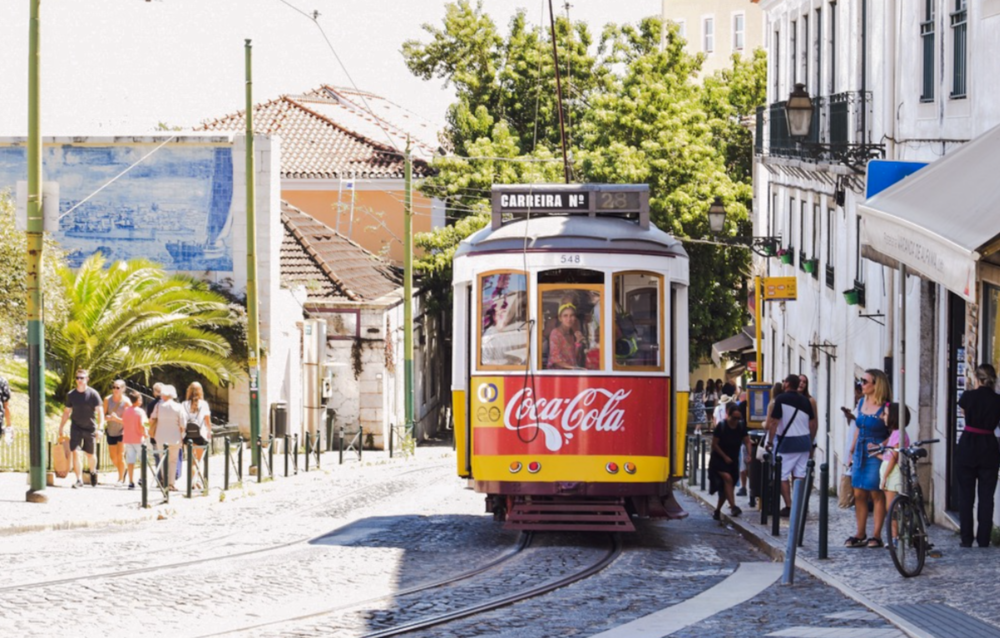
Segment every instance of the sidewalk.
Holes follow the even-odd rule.
[[[989,604],[1000,590],[1000,580],[997,576],[1000,565],[1000,547],[960,549],[957,532],[934,525],[928,530],[935,547],[944,554],[940,559],[928,558],[921,575],[915,578],[904,578],[897,572],[886,549],[844,548],[844,541],[856,531],[854,508],[838,509],[836,497],[829,497],[828,559],[818,559],[818,521],[819,497],[818,489],[811,494],[803,545],[797,549],[796,567],[828,583],[892,622],[910,636],[922,638],[952,637],[957,635],[1000,636],[1000,606]],[[771,519],[766,526],[760,525],[760,511],[747,507],[747,497],[737,497],[737,504],[745,509],[740,517],[728,517],[728,505],[722,511],[724,524],[730,524],[774,559],[783,562],[788,538],[788,519],[782,519],[779,537],[771,536]],[[712,510],[715,506],[716,496],[700,489],[700,483],[690,487],[685,480],[679,486]],[[869,515],[867,530],[869,537],[872,531],[872,520]],[[978,625],[984,620],[989,626]]]
[[[187,461],[182,467],[181,478],[176,483],[178,491],[169,493],[169,504],[165,502],[149,471],[148,509],[141,509],[142,490],[138,483],[140,472],[138,463],[135,470],[136,488],[132,490],[115,485],[118,473],[113,469],[100,472],[98,486],[71,489],[77,477],[71,472],[64,478],[55,478],[55,484],[44,491],[49,502],[43,504],[27,503],[24,497],[29,487],[26,472],[0,472],[0,536],[34,531],[135,523],[146,520],[173,516],[195,509],[215,506],[251,495],[264,493],[324,476],[328,473],[386,461],[389,457],[386,451],[364,451],[361,464],[354,453],[345,453],[343,466],[338,465],[339,456],[337,451],[322,453],[319,472],[316,468],[315,454],[309,460],[309,472],[305,473],[305,459],[303,453],[298,456],[298,476],[294,472],[294,461],[289,461],[289,478],[285,477],[284,455],[276,453],[274,459],[274,479],[265,471],[263,483],[258,483],[258,476],[249,476],[250,452],[248,448],[243,453],[244,475],[241,487],[234,470],[230,468],[230,490],[224,491],[225,454],[212,455],[209,465],[209,490],[206,496],[201,490],[192,489],[192,499],[185,498],[187,482]]]

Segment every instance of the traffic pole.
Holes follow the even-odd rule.
[[[409,436],[414,437],[414,392],[413,347],[413,257],[412,200],[412,164],[409,137],[405,152],[404,234],[405,238],[404,253],[404,384],[406,429]]]
[[[43,310],[43,297],[41,283],[41,269],[43,258],[43,212],[41,187],[42,165],[42,143],[40,129],[40,0],[31,0],[29,27],[28,130],[27,164],[28,178],[27,213],[27,261],[26,265],[28,362],[30,487],[26,494],[27,502],[47,503],[46,489],[45,410],[45,374]]]
[[[252,46],[249,38],[245,42],[246,150],[245,162],[246,168],[247,267],[247,292],[249,389],[250,399],[250,441],[260,441],[259,368],[259,325],[257,279],[256,228],[255,202],[256,192],[255,183],[256,179],[254,149],[252,88]],[[260,471],[260,444],[251,447],[251,469]]]

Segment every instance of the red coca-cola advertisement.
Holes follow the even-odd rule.
[[[669,417],[669,379],[661,377],[524,376],[473,377],[471,407],[474,453],[481,455],[549,454],[564,455],[605,455],[609,454],[662,456],[666,454]]]

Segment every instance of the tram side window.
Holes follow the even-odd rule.
[[[542,319],[542,328],[540,335],[541,368],[545,369],[602,370],[601,316],[603,285],[565,284],[540,284],[540,310],[539,315]]]
[[[522,368],[526,365],[528,353],[527,284],[526,274],[512,272],[487,273],[480,277],[480,367],[505,368]]]
[[[663,370],[663,364],[661,303],[662,276],[652,273],[622,273],[614,275],[614,357],[615,369],[646,370]]]

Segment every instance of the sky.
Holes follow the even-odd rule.
[[[42,0],[41,11],[42,135],[129,135],[153,132],[158,123],[187,127],[243,109],[245,101],[244,38],[253,41],[253,96],[255,104],[286,94],[301,93],[321,85],[352,86],[313,20],[304,15],[319,11],[318,21],[357,88],[380,94],[440,126],[454,93],[439,80],[423,81],[408,72],[400,52],[404,40],[429,38],[420,26],[427,21],[439,27],[444,16],[445,0]],[[4,34],[0,41],[0,137],[27,135],[28,0],[0,0],[0,21]],[[571,0],[570,18],[587,22],[596,35],[607,22],[632,22],[660,12],[661,0]],[[518,8],[524,8],[532,24],[549,15],[546,0],[483,0],[484,7],[503,31]],[[565,12],[563,0],[553,0],[556,12]]]

